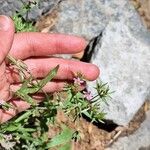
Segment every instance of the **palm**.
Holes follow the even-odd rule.
[[[0,77],[1,81],[0,88],[0,96],[1,100],[8,100],[10,95],[9,91],[11,90],[9,90],[10,84],[7,79],[6,76],[6,66],[4,61],[0,66]]]

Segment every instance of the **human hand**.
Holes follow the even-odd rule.
[[[14,116],[18,113],[25,110],[31,106],[28,103],[22,100],[14,99],[12,96],[10,91],[14,91],[20,87],[21,83],[18,73],[11,72],[11,69],[7,66],[6,62],[6,58],[8,54],[18,59],[21,59],[27,66],[33,76],[37,79],[41,79],[45,77],[51,69],[55,67],[59,64],[59,69],[57,74],[54,80],[46,85],[43,89],[45,92],[50,93],[62,90],[66,81],[73,81],[74,73],[81,72],[85,76],[87,80],[94,80],[98,77],[99,73],[99,69],[94,65],[77,61],[71,60],[67,60],[60,58],[48,57],[48,55],[61,54],[72,54],[77,53],[85,49],[86,43],[84,39],[78,37],[59,34],[54,34],[32,33],[20,33],[14,34],[14,27],[13,22],[9,18],[4,16],[0,16],[0,38],[1,36],[0,43],[0,82],[1,80],[0,89],[0,103],[7,100],[10,104],[15,105],[16,109],[9,109],[8,111],[0,109],[0,119],[1,123],[5,122]]]

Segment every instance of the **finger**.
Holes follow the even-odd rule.
[[[6,57],[10,49],[13,39],[14,31],[14,27],[13,23],[11,19],[5,16],[0,16],[0,99],[5,100],[9,98],[9,83],[8,83],[5,75],[5,71],[6,67],[4,61],[4,60]]]
[[[13,41],[14,31],[14,25],[12,21],[9,17],[4,16],[0,16],[0,64],[1,64],[3,60],[4,60],[8,53],[11,47]]]
[[[40,91],[37,92],[40,93],[51,93],[63,91],[65,87],[68,83],[67,82],[55,81],[50,81],[52,82],[48,82]],[[13,93],[14,93],[21,88],[22,84],[14,84],[16,85],[12,85],[11,84],[10,89],[12,92]],[[86,85],[80,85],[80,87],[78,87],[79,92],[80,91],[84,90]]]
[[[9,120],[15,116],[19,113],[26,110],[26,109],[30,108],[30,104],[25,101],[18,99],[14,99],[12,100],[8,103],[15,107],[15,109],[13,108],[8,109],[10,110],[6,110],[0,109],[0,123],[3,123]],[[34,98],[36,101],[38,103],[44,100],[44,97],[41,95],[37,96],[39,95],[35,96],[35,98]]]
[[[85,49],[86,45],[86,43],[84,39],[78,37],[60,34],[56,34],[40,33],[17,33],[15,36],[12,48],[11,47],[10,55],[15,56],[13,57],[20,59],[24,59],[33,56],[45,56],[55,54],[70,54],[79,52]]]
[[[98,67],[92,64],[82,62],[73,60],[68,60],[57,58],[46,58],[44,59],[29,59],[25,61],[24,61],[27,65],[29,70],[34,77],[37,78],[42,78],[46,76],[50,70],[57,66],[59,64],[60,66],[58,70],[57,74],[55,77],[55,79],[64,80],[72,80],[79,71],[87,80],[91,81],[95,80],[99,76],[100,72]],[[13,83],[15,82],[19,82],[19,78],[18,73],[15,73],[10,70],[8,70],[7,73],[7,77],[9,81],[9,82]]]
[[[3,123],[9,120],[15,116],[19,113],[26,110],[26,109],[30,108],[30,104],[23,100],[13,99],[8,102],[12,105],[17,109],[10,109],[6,111],[7,110],[4,110],[0,109],[0,123]],[[42,102],[45,98],[43,97],[46,97],[42,94],[37,95],[33,96],[34,100],[36,100],[37,104],[38,103]],[[51,83],[49,84],[48,85],[44,87],[44,90],[47,92],[49,92],[48,87],[49,89],[49,86],[54,86],[54,89],[55,88],[58,89],[55,86],[56,84],[55,83],[52,85]],[[59,90],[63,87],[61,86],[65,84],[63,83],[59,83],[61,84],[57,84],[60,88],[57,90]],[[82,86],[81,86],[79,90],[82,90],[86,87]],[[14,88],[13,86],[14,90],[18,89],[17,85],[16,88],[14,85]]]
[[[63,90],[66,84],[66,82],[60,82],[56,81],[54,82],[49,82],[42,88],[43,89],[38,92],[39,93],[43,93],[43,92],[47,93],[51,93],[58,92]],[[18,84],[14,85],[11,85],[10,88],[13,93],[20,89],[22,84]]]

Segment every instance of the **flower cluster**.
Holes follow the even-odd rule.
[[[5,101],[1,99],[0,102],[0,106],[4,105],[5,103]]]
[[[93,97],[91,93],[91,91],[83,91],[84,97],[85,98],[89,101],[91,101]]]
[[[81,86],[86,84],[86,80],[83,78],[79,76],[78,76],[74,78],[73,77],[75,87],[77,84],[77,86]],[[93,97],[91,93],[91,91],[83,91],[83,96],[86,100],[90,101]]]
[[[74,83],[74,84],[80,86],[85,83],[85,81],[78,77],[74,78],[73,77]]]

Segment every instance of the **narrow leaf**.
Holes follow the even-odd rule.
[[[14,121],[16,122],[17,123],[29,117],[32,113],[32,111],[28,111],[26,112]]]
[[[12,124],[14,123],[10,124],[5,128],[5,132],[6,131],[12,132],[18,130],[19,127],[18,124],[14,124],[16,123]]]
[[[43,87],[56,76],[57,73],[59,68],[59,65],[58,65],[53,69],[52,69],[44,79],[39,82],[40,87],[39,90],[43,88],[41,87]]]
[[[66,127],[65,127],[63,131],[62,130],[61,134],[55,136],[50,142],[50,143],[47,144],[47,148],[50,148],[61,145],[62,143],[62,145],[67,143],[71,141],[73,132],[72,131],[72,130]]]
[[[71,150],[71,142],[69,142],[59,148],[58,150]]]

